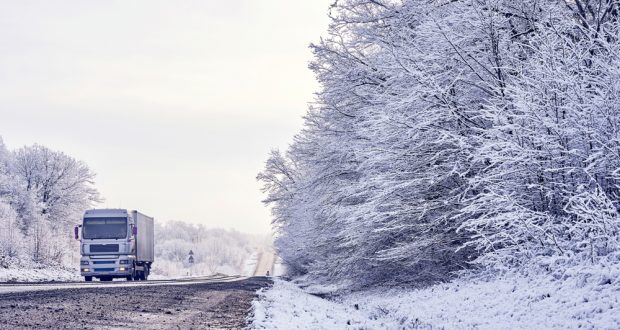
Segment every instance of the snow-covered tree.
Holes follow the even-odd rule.
[[[93,185],[95,176],[85,163],[79,161],[61,152],[54,151],[39,145],[24,147],[14,152],[12,166],[12,170],[25,187],[26,191],[33,191],[40,206],[40,214],[44,215],[53,225],[67,223],[71,224],[75,222],[74,216],[76,212],[80,213],[94,202],[99,201],[99,196]]]
[[[420,284],[449,279],[459,270],[470,268],[473,261],[493,266],[517,266],[553,255],[596,262],[596,257],[613,255],[617,249],[619,155],[618,80],[618,1],[529,1],[487,0],[439,1],[427,0],[379,1],[345,0],[331,5],[329,35],[313,46],[315,61],[310,65],[322,86],[301,130],[286,153],[273,152],[259,176],[273,213],[279,253],[294,275],[306,274],[315,281],[336,283],[349,287],[407,282]]]
[[[2,230],[3,253],[10,256],[29,257],[36,262],[46,263],[50,262],[63,263],[69,251],[76,248],[71,236],[71,227],[79,221],[85,209],[89,208],[100,199],[98,193],[94,186],[94,175],[87,165],[61,152],[53,151],[45,147],[37,145],[23,148],[13,151],[8,151],[0,139],[0,226]]]
[[[619,75],[617,3],[613,1],[601,2],[587,1],[547,2],[542,10],[533,16],[529,36],[520,43],[516,54],[522,54],[521,65],[512,69],[515,73],[514,81],[505,88],[508,103],[491,105],[485,108],[484,117],[493,124],[484,134],[485,142],[476,153],[476,159],[487,166],[470,183],[481,192],[468,200],[465,215],[468,219],[463,227],[475,233],[475,239],[470,243],[489,252],[484,256],[492,261],[516,262],[542,255],[559,255],[565,257],[584,252],[592,262],[599,255],[606,255],[620,246],[607,244],[618,237],[618,218],[615,210],[618,205],[618,178],[614,174],[620,166],[618,155],[618,105]]]

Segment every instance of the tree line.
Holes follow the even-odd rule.
[[[264,245],[265,237],[251,235],[235,231],[216,228],[208,228],[200,224],[193,224],[181,221],[172,221],[168,222],[155,222],[156,260],[154,264],[154,272],[167,276],[182,276],[191,272],[194,275],[209,275],[219,273],[231,275],[244,275],[244,269],[245,263],[256,250],[258,246]],[[189,263],[189,251],[193,251],[193,263]]]
[[[613,0],[400,0],[344,0],[335,2],[328,11],[331,19],[327,36],[311,46],[315,57],[310,66],[322,86],[306,115],[304,125],[286,152],[273,151],[258,177],[272,209],[277,248],[292,275],[304,275],[318,283],[330,283],[352,288],[376,285],[427,284],[448,280],[465,270],[502,270],[534,265],[550,272],[578,264],[612,264],[620,260],[619,245],[620,116],[619,111],[620,82],[619,1]]]

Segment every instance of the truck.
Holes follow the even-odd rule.
[[[102,281],[111,281],[115,278],[123,278],[128,281],[139,280],[147,280],[154,260],[154,219],[135,210],[129,211],[125,209],[93,209],[85,211],[82,223],[75,226],[74,231],[75,238],[80,241],[80,275],[84,277],[85,281],[89,282],[96,278]]]

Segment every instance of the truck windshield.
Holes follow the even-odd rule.
[[[106,239],[127,238],[127,218],[85,218],[83,225],[83,238],[88,239]]]

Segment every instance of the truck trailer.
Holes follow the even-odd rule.
[[[80,267],[81,274],[87,282],[97,277],[100,281],[111,281],[115,278],[124,278],[128,281],[137,280],[147,280],[154,260],[154,219],[135,210],[131,211],[124,209],[94,209],[85,211],[82,224],[76,226],[74,233],[76,239],[80,241],[80,250],[81,254]]]

